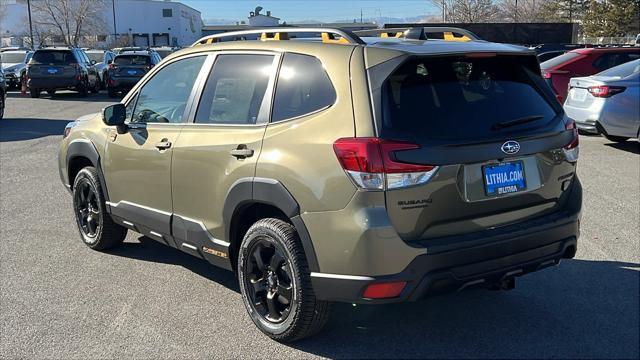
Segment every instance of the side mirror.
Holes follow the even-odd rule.
[[[125,124],[126,116],[126,109],[124,105],[120,103],[116,103],[118,104],[111,105],[103,109],[103,121],[106,125],[111,126],[116,126],[120,127]]]

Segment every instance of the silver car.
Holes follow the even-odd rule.
[[[28,50],[10,50],[2,52],[3,61],[2,66],[5,75],[7,86],[10,88],[14,87],[18,89],[26,75],[27,65],[31,58],[33,52]]]
[[[579,130],[586,133],[602,134],[608,139],[615,142],[622,142],[632,138],[638,138],[640,129],[640,59],[628,62],[609,69],[592,76],[572,78],[569,84],[569,92],[564,107],[566,114],[575,121]]]

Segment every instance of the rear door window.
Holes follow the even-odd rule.
[[[456,141],[490,139],[517,132],[522,133],[546,125],[558,115],[557,109],[552,106],[549,97],[542,88],[542,79],[536,70],[534,57],[520,56],[496,56],[483,58],[455,57],[411,58],[394,71],[382,85],[382,119],[381,136],[387,138],[411,138],[415,140],[451,140]]]
[[[247,125],[256,124],[265,99],[270,78],[274,72],[273,67],[274,56],[268,55],[233,54],[235,55],[219,55],[216,59],[213,69],[207,81],[197,110],[195,123],[230,125]]]
[[[67,65],[72,64],[77,62],[72,52],[68,50],[41,50],[35,52],[32,59],[33,63],[46,64],[63,65]]]
[[[277,83],[273,108],[272,121],[274,122],[301,116],[326,108],[333,104],[336,99],[336,94],[333,86],[321,62],[316,58],[312,56],[288,53],[284,56]]]

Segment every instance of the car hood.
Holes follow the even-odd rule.
[[[92,113],[90,114],[84,115],[76,119],[75,121],[78,122],[86,121],[94,118],[101,113],[97,112],[96,113]]]
[[[2,65],[2,69],[5,71],[11,71],[17,69],[21,67],[22,63],[3,63]]]

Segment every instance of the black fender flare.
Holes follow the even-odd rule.
[[[67,149],[66,160],[65,164],[66,170],[67,181],[70,187],[73,185],[69,176],[69,165],[74,158],[81,157],[87,158],[97,170],[105,201],[109,201],[108,191],[106,185],[105,178],[101,167],[100,156],[95,146],[91,141],[84,139],[74,139],[69,145]]]
[[[249,177],[237,180],[231,187],[226,196],[223,211],[223,221],[225,229],[225,237],[229,242],[231,239],[231,222],[233,217],[237,210],[246,205],[253,203],[260,203],[274,206],[284,213],[291,221],[295,228],[302,243],[305,253],[310,272],[319,272],[319,268],[313,244],[305,224],[300,215],[300,208],[298,203],[293,196],[282,183],[274,179],[255,177]]]

